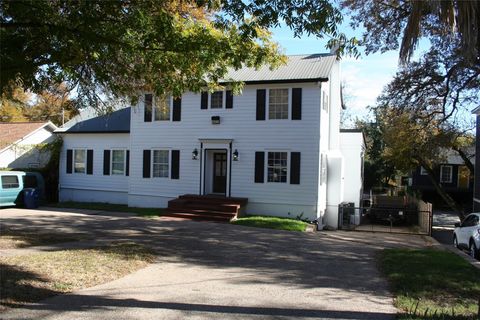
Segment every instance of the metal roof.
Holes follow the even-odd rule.
[[[78,122],[69,128],[61,128],[55,131],[57,133],[130,133],[130,116],[131,108],[127,107],[113,112],[105,115],[98,116],[93,118]]]
[[[308,81],[326,81],[329,77],[331,69],[336,60],[336,55],[332,54],[312,54],[308,55],[297,55],[287,56],[288,60],[286,64],[274,70],[270,70],[269,66],[263,66],[257,70],[254,68],[244,68],[237,70],[230,70],[225,79],[226,82],[231,79],[238,81],[242,81],[246,83],[267,82],[291,82],[294,80],[298,80],[299,82]]]

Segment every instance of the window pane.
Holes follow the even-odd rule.
[[[153,153],[153,177],[164,177],[168,178],[169,174],[169,151],[167,150],[154,150]]]
[[[157,121],[166,121],[170,120],[170,96],[165,97],[164,99],[160,98],[156,99],[155,104],[154,120]]]
[[[85,173],[85,161],[86,151],[84,150],[79,149],[77,150],[78,149],[74,150],[74,172],[77,173]]]
[[[18,188],[19,186],[19,181],[17,176],[2,176],[1,179],[2,184],[2,188],[5,189]]]
[[[125,173],[125,150],[112,150],[112,175],[124,175]]]
[[[288,89],[269,89],[269,119],[288,119]]]
[[[222,108],[223,104],[223,91],[217,91],[211,94],[211,107],[212,109],[217,108]]]
[[[288,157],[287,152],[268,152],[267,179],[268,182],[274,182],[287,183],[287,175],[288,171],[287,166],[287,159]]]

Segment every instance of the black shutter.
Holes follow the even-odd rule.
[[[264,89],[258,89],[257,91],[256,110],[256,120],[265,120],[266,118],[266,90]]]
[[[130,161],[129,157],[130,159],[130,153],[128,149],[126,152],[126,176],[129,176],[129,171]]]
[[[91,175],[93,174],[93,150],[87,150],[87,159],[86,170],[86,174]]]
[[[300,88],[293,88],[292,91],[292,120],[301,120],[302,116],[302,89]]]
[[[144,101],[144,122],[151,122],[152,120],[152,106],[153,98],[152,94],[145,94]]]
[[[152,177],[150,175],[151,157],[151,150],[143,150],[143,178],[148,178]]]
[[[264,166],[265,156],[265,152],[255,152],[255,183],[264,183]]]
[[[232,109],[233,107],[233,97],[232,90],[227,90],[226,93],[226,108],[228,109]]]
[[[103,167],[103,175],[110,175],[110,150],[104,150]]]
[[[301,157],[300,152],[291,152],[291,156],[290,161],[291,162],[290,167],[290,184],[300,184],[300,177]]]
[[[66,164],[66,172],[67,174],[71,174],[72,173],[73,155],[73,150],[71,149],[67,149]]]
[[[173,101],[173,110],[172,121],[181,121],[181,97],[177,98],[176,97]]]
[[[208,92],[205,91],[201,93],[201,109],[207,109],[208,107]]]
[[[180,151],[178,150],[172,150],[171,153],[171,179],[179,179],[180,153]]]

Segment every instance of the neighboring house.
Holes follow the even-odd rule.
[[[471,204],[472,193],[473,191],[474,178],[470,173],[462,158],[453,151],[447,155],[445,163],[443,163],[433,168],[436,180],[440,183],[445,191],[456,200],[461,203]],[[422,193],[423,197],[430,201],[436,198],[436,191],[426,171],[423,167],[418,167],[412,172],[411,179],[411,188],[419,191]],[[467,154],[472,154],[471,163],[475,163],[473,146]]]
[[[34,168],[43,167],[48,162],[49,158],[48,152],[42,152],[38,149],[43,145],[50,142],[54,139],[53,133],[57,128],[54,124],[49,122],[18,122],[0,123],[0,168]]]
[[[157,99],[149,93],[142,94],[137,105],[75,124],[71,127],[57,130],[64,138],[64,149],[61,156],[60,175],[60,201],[89,201],[121,203],[136,207],[167,207],[168,201],[184,194],[208,195],[217,194],[228,197],[249,198],[245,213],[292,217],[301,216],[312,220],[316,219],[332,227],[337,227],[339,203],[346,201],[359,205],[362,180],[363,135],[359,132],[340,133],[341,91],[339,62],[333,54],[290,56],[287,64],[273,71],[266,67],[257,70],[246,68],[231,72],[227,78],[245,82],[242,94],[234,97],[225,82],[226,89],[210,93],[185,93],[179,98]]]

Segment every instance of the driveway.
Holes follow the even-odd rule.
[[[383,247],[368,234],[333,232],[301,233],[252,228],[232,225],[161,218],[150,219],[121,214],[80,210],[37,210],[3,209],[0,213],[2,227],[27,228],[37,228],[89,234],[99,240],[126,239],[143,243],[158,251],[158,261],[150,266],[118,280],[74,293],[51,298],[25,308],[12,310],[2,315],[1,319],[163,319],[202,319],[206,318],[227,319],[393,319],[395,311],[386,281],[380,276],[376,266],[375,252]],[[389,235],[388,245],[394,246],[407,241]],[[411,246],[422,246],[423,238],[417,237]]]

